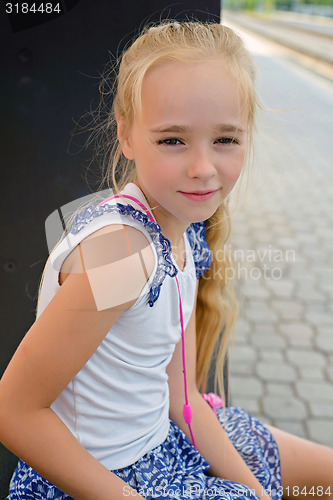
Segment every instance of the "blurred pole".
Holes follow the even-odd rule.
[[[291,0],[291,10],[293,11],[297,11],[298,9],[299,4],[300,4],[299,0]]]

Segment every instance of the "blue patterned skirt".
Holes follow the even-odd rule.
[[[206,475],[209,465],[205,460],[196,450],[182,431],[171,421],[168,434],[164,442],[146,454],[132,465],[112,471],[116,474],[145,498],[153,500],[177,499],[182,500],[214,499],[219,500],[258,500],[257,496],[247,487],[234,482]],[[281,477],[279,451],[276,443],[270,431],[259,421],[240,408],[228,407],[224,409],[217,409],[217,416],[233,444],[272,500],[281,500]],[[47,500],[46,499],[62,500],[71,498],[42,477],[20,459],[11,481],[9,495],[6,500],[27,499]],[[131,496],[129,487],[124,484],[124,497]]]

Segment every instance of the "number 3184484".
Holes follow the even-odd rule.
[[[294,486],[290,487],[288,486],[284,488],[281,485],[280,492],[282,496],[287,494],[288,498],[290,496],[296,497],[294,496],[302,496],[309,497],[307,496],[318,497],[323,496],[325,497],[333,495],[333,490],[329,487],[324,488],[323,486],[319,486],[305,487],[302,488],[298,486]]]
[[[52,2],[48,2],[44,3],[42,2],[38,2],[30,3],[25,2],[21,3],[6,3],[5,6],[7,14],[51,14],[53,13],[62,14],[62,10],[59,1],[58,3]]]

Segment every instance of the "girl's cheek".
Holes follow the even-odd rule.
[[[222,181],[224,188],[223,190],[226,196],[233,190],[237,181],[240,176],[241,170],[237,169],[239,170],[233,172],[229,177],[224,179],[224,182]]]
[[[242,162],[238,161],[239,162],[235,162],[234,167],[230,169],[229,174],[229,182],[231,183],[235,183],[238,179],[242,171],[243,166]]]

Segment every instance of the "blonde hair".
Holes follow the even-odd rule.
[[[135,116],[141,116],[142,105],[141,100],[142,84],[146,73],[153,66],[172,60],[193,63],[210,60],[223,62],[234,77],[244,104],[248,110],[248,139],[247,160],[252,150],[256,109],[259,103],[254,84],[256,73],[256,68],[240,37],[231,29],[220,24],[193,21],[181,22],[167,20],[155,25],[147,26],[141,34],[123,54],[118,63],[111,71],[117,71],[113,87],[110,87],[110,72],[106,72],[100,88],[102,98],[98,109],[100,124],[92,135],[98,147],[104,150],[104,178],[117,194],[130,182],[136,182],[136,171],[134,161],[126,159],[122,154],[121,145],[116,137],[116,117],[124,117],[126,129],[130,128]],[[233,331],[238,309],[234,291],[227,272],[232,266],[230,252],[224,252],[223,259],[217,259],[223,249],[227,247],[231,228],[228,201],[224,201],[206,224],[206,238],[213,255],[212,265],[200,279],[199,284],[196,315],[197,335],[197,386],[205,392],[212,358],[216,358],[215,382],[215,390],[224,395],[223,367],[229,339]],[[112,107],[106,111],[105,98],[113,96]]]

